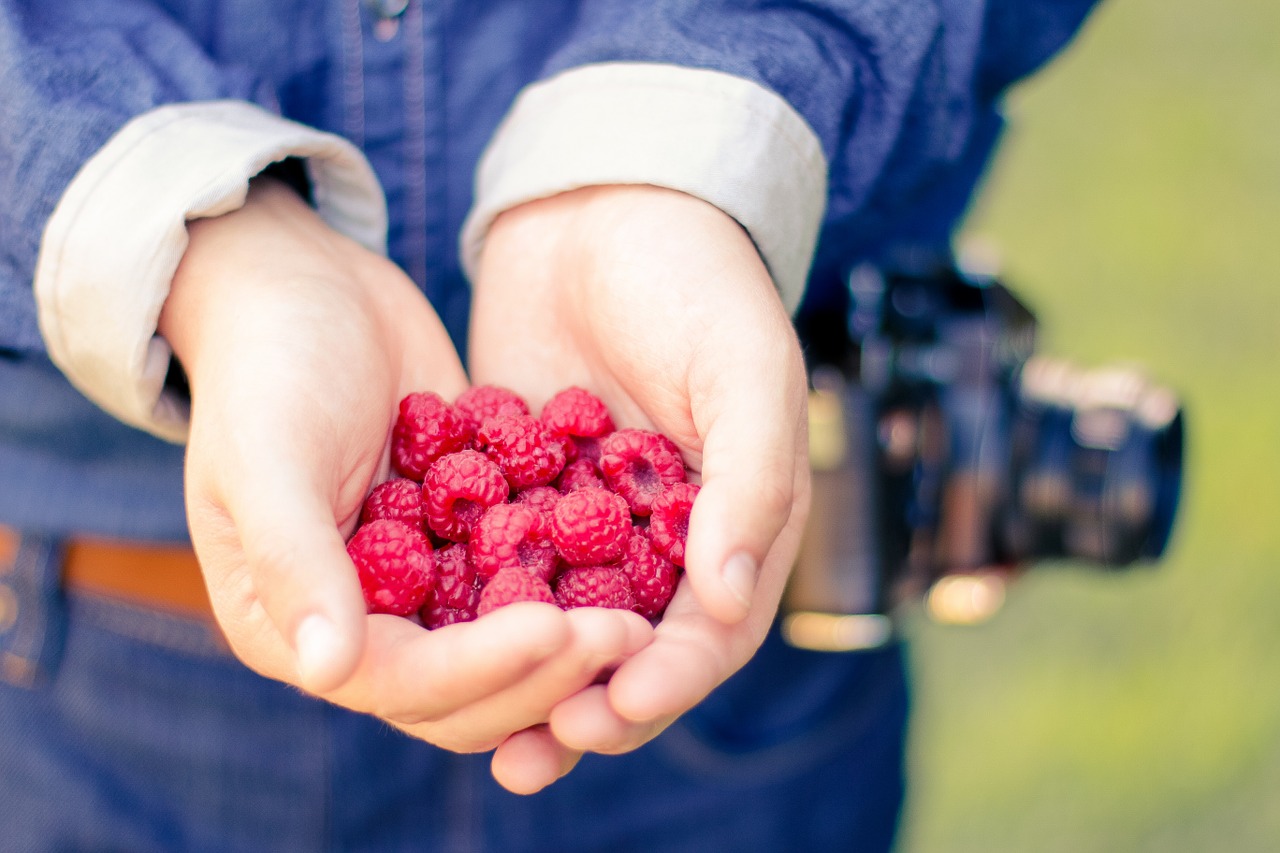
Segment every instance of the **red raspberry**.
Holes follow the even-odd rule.
[[[478,428],[491,418],[508,414],[530,415],[530,410],[526,402],[513,391],[504,387],[493,385],[471,386],[455,400],[454,406],[472,419]]]
[[[673,440],[664,434],[660,433],[655,433],[663,447],[670,453],[678,459],[683,461],[683,457],[679,448]]]
[[[631,528],[631,519],[626,503],[620,496],[601,488],[583,487],[564,495],[556,505],[552,515],[552,539],[564,560],[573,566],[598,566],[614,561],[623,553]]]
[[[531,601],[555,604],[554,595],[549,585],[538,576],[519,568],[512,567],[500,570],[483,588],[477,612],[481,616],[499,607],[522,601]]]
[[[421,608],[435,581],[432,547],[424,534],[399,521],[380,518],[360,527],[347,545],[347,551],[357,571],[369,612],[406,616]]]
[[[561,573],[556,582],[555,593],[556,603],[564,610],[579,607],[592,606],[630,610],[634,608],[635,602],[630,584],[624,572],[616,566],[570,568]]]
[[[664,556],[656,552],[648,536],[639,528],[634,528],[625,553],[618,565],[627,576],[635,601],[634,611],[648,619],[655,620],[661,616],[673,595],[679,572],[674,564]]]
[[[482,583],[474,565],[469,559],[468,546],[464,543],[451,543],[435,552],[437,581],[431,597],[440,604],[455,608],[465,608],[469,606],[474,610]]]
[[[608,488],[606,483],[595,462],[585,457],[580,457],[566,466],[557,480],[558,489],[563,493],[586,486],[591,486],[599,488]]]
[[[474,450],[465,450],[439,458],[428,471],[423,484],[424,510],[428,528],[442,538],[464,543],[469,538],[472,526],[478,521],[488,507],[505,502],[509,492],[509,488],[500,468],[484,454]]]
[[[533,507],[516,503],[491,506],[473,528],[468,548],[469,558],[479,576],[486,581],[491,578],[502,568],[519,567],[537,574],[545,581],[549,581],[556,571],[558,556],[550,537],[550,524],[543,514]]]
[[[452,543],[435,552],[436,582],[420,612],[420,617],[427,628],[432,629],[455,623],[471,621],[476,618],[481,591],[479,578],[467,555],[467,545],[460,543]]]
[[[429,467],[442,456],[462,450],[470,446],[474,438],[475,426],[471,420],[434,393],[409,393],[399,404],[399,414],[392,431],[392,462],[396,470],[406,477],[422,482]]]
[[[655,432],[637,429],[623,429],[609,435],[602,441],[600,467],[608,486],[625,498],[632,512],[640,516],[648,515],[653,502],[666,487],[687,480],[682,458],[671,450],[674,446],[669,440]]]
[[[675,483],[653,501],[648,533],[655,550],[683,568],[690,513],[699,487],[688,483]]]
[[[474,621],[478,615],[477,611],[480,594],[478,588],[475,592],[476,606],[469,609],[459,609],[436,606],[429,600],[420,612],[420,617],[425,627],[430,630],[434,630],[454,624]]]
[[[540,418],[564,444],[568,462],[583,457],[598,461],[599,455],[598,439],[614,430],[615,426],[605,404],[591,393],[579,387],[570,387],[560,392],[545,404],[540,414]]]
[[[362,505],[360,520],[361,525],[380,519],[394,519],[405,523],[421,531],[425,531],[425,519],[421,484],[407,478],[395,478],[376,485]]]
[[[550,486],[538,486],[528,489],[519,491],[513,499],[514,503],[529,505],[544,515],[549,523],[554,507],[561,497],[560,491]]]
[[[499,465],[514,490],[549,484],[560,472],[565,465],[564,448],[552,435],[546,425],[529,415],[504,415],[489,420],[478,431],[477,440],[481,450]]]

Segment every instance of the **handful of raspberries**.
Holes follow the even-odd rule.
[[[450,404],[434,393],[411,393],[401,401],[392,437],[392,463],[397,477],[375,487],[363,504],[359,525],[346,547],[359,575],[368,611],[418,618],[429,629],[472,620],[500,606],[524,600],[554,603],[564,609],[595,605],[632,610],[655,622],[663,614],[682,570],[689,515],[698,487],[690,482],[678,447],[662,434],[638,429],[617,429],[604,403],[583,388],[570,387],[550,399],[536,418],[519,395],[499,386],[474,386]]]

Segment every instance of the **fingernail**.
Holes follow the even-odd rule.
[[[295,633],[294,642],[300,681],[303,685],[313,689],[321,689],[327,672],[338,655],[339,647],[337,632],[333,623],[324,615],[316,613],[306,616],[300,623]]]
[[[758,569],[754,560],[750,555],[740,552],[731,556],[725,563],[722,569],[722,580],[725,586],[733,596],[746,610],[750,608],[758,573]]]

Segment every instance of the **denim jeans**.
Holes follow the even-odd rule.
[[[901,648],[842,656],[792,650],[773,634],[752,662],[657,739],[625,757],[587,756],[567,778],[528,798],[499,789],[488,773],[488,755],[455,755],[411,739],[370,717],[345,711],[251,672],[229,655],[205,623],[168,616],[90,595],[64,593],[57,580],[61,545],[54,539],[27,535],[13,564],[0,567],[0,675],[0,848],[18,851],[392,851],[882,851],[891,847],[903,793],[902,758],[907,701]]]

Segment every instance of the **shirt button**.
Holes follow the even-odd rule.
[[[375,17],[372,28],[375,38],[382,42],[390,42],[398,33],[400,16],[406,11],[409,0],[366,0],[367,6]]]
[[[397,17],[404,13],[408,6],[409,0],[366,0],[367,5],[371,12],[381,18],[388,19]]]

